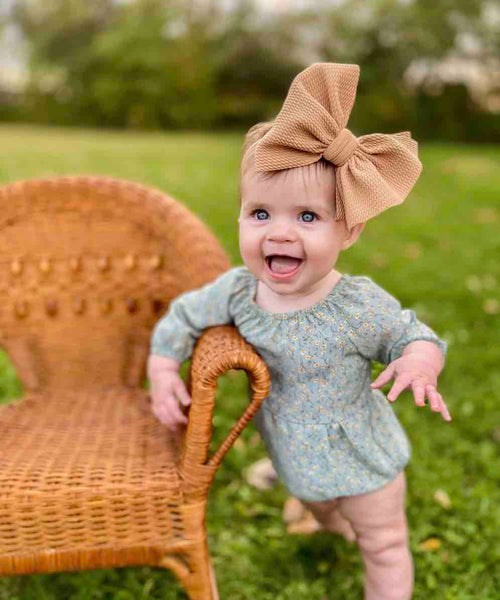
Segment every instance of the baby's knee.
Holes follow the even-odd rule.
[[[403,521],[387,527],[379,527],[357,532],[357,540],[361,551],[365,558],[371,562],[380,565],[390,565],[399,562],[402,556],[407,554],[408,550],[408,533],[406,523],[407,522]]]

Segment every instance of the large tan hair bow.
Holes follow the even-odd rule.
[[[407,131],[388,135],[377,133],[356,137],[346,127],[354,103],[359,75],[358,65],[327,63],[316,63],[297,75],[292,83],[282,108],[269,132],[257,143],[255,153],[256,171],[273,171],[308,165],[323,158],[336,165],[336,220],[345,219],[349,228],[358,223],[364,222],[390,207],[401,204],[414,185],[422,169],[418,156],[418,144]]]

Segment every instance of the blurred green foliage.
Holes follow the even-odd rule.
[[[376,0],[310,1],[305,8],[274,12],[251,0],[235,0],[230,4],[215,0],[12,0],[12,9],[4,21],[17,24],[28,43],[30,74],[29,84],[16,106],[0,101],[0,120],[24,120],[44,123],[144,129],[181,129],[242,128],[275,116],[294,75],[312,61],[352,62],[362,66],[358,97],[349,126],[359,134],[380,131],[412,130],[417,138],[497,142],[500,138],[500,114],[486,111],[463,83],[445,82],[436,67],[450,57],[475,60],[480,65],[498,64],[500,53],[500,18],[491,18],[492,0]],[[420,76],[409,88],[407,77],[410,66],[418,65]]]

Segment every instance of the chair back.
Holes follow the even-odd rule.
[[[8,352],[23,384],[27,389],[66,388],[79,389],[122,385],[139,386],[144,375],[150,335],[153,325],[166,310],[170,301],[182,292],[196,288],[210,281],[230,267],[229,260],[214,236],[201,221],[175,200],[160,191],[131,182],[102,177],[61,177],[52,179],[24,181],[0,187],[0,343]]]

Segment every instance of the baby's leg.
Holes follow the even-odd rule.
[[[333,533],[340,534],[348,540],[352,542],[356,540],[356,535],[350,523],[339,511],[339,502],[337,498],[332,500],[312,502],[303,501],[303,504],[310,510],[318,524],[318,529],[323,529]]]
[[[404,472],[393,481],[377,491],[355,496],[339,498],[339,511],[351,524],[355,532],[365,564],[365,600],[407,600],[411,598],[413,586],[413,563],[408,544],[408,533],[405,510],[405,494],[406,488]]]

